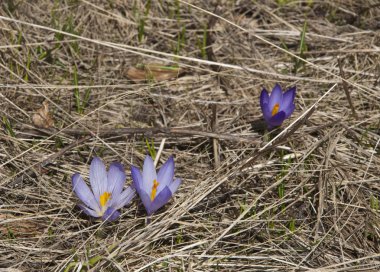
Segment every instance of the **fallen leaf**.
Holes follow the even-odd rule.
[[[54,121],[49,111],[49,107],[48,102],[46,99],[42,104],[42,107],[37,110],[36,113],[33,114],[32,119],[33,123],[36,127],[43,128],[48,128],[54,125]]]
[[[132,67],[128,69],[127,73],[127,77],[133,81],[136,82],[144,80],[148,80],[161,81],[177,78],[182,72],[183,74],[183,69],[182,69],[178,67],[161,65],[162,64],[156,64],[152,63],[152,64],[143,65],[142,67]]]

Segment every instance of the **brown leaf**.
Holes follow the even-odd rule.
[[[182,69],[178,67],[161,65],[162,64],[156,64],[152,63],[152,64],[143,65],[143,67],[132,67],[128,69],[127,73],[127,77],[133,81],[136,82],[143,80],[148,80],[161,81],[178,78],[177,77],[182,73],[183,73],[183,69]]]
[[[43,128],[48,128],[54,125],[54,121],[49,111],[49,107],[48,102],[49,101],[45,100],[42,105],[42,107],[37,110],[36,113],[33,114],[32,119],[33,123],[36,127]]]

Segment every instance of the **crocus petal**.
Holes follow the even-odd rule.
[[[120,212],[115,209],[111,207],[109,207],[104,213],[102,217],[102,220],[105,221],[113,221],[120,217]]]
[[[169,185],[170,192],[171,190],[172,195],[176,192],[178,188],[181,183],[181,179],[177,178]]]
[[[157,180],[157,176],[153,160],[152,159],[149,155],[147,155],[144,162],[143,169],[142,177],[143,179],[143,186],[140,188],[150,195],[151,191],[152,191],[153,181],[156,180]]]
[[[282,111],[278,113],[273,116],[268,123],[270,127],[280,126],[283,122],[285,120],[286,116],[285,112]]]
[[[100,217],[98,213],[95,211],[83,205],[80,204],[78,205],[84,213],[88,215],[96,218]]]
[[[295,110],[295,106],[296,105],[292,104],[290,106],[285,109],[282,110],[286,113],[284,114],[286,114],[285,119],[289,117],[290,117],[290,116],[293,112]]]
[[[132,181],[133,185],[138,193],[141,191],[143,181],[142,178],[140,170],[136,167],[135,166],[131,166],[131,171]]]
[[[110,204],[108,206],[112,206],[114,202],[118,199],[123,189],[125,183],[126,177],[124,170],[121,164],[119,163],[112,163],[107,174],[108,190],[111,194],[112,199]]]
[[[113,201],[112,206],[116,210],[121,208],[125,206],[134,198],[135,194],[136,191],[130,187],[128,187]]]
[[[142,190],[143,191],[138,192],[138,193],[143,204],[146,210],[148,215],[150,215],[155,211],[152,211],[152,203],[150,197],[146,192]]]
[[[266,103],[264,103],[262,107],[262,111],[263,113],[264,119],[268,122],[272,116],[271,111],[269,108],[269,105]]]
[[[261,109],[263,113],[264,119],[268,121],[271,117],[271,111],[269,107],[269,101],[270,99],[268,93],[266,89],[263,89],[260,96],[260,103]]]
[[[271,93],[269,100],[269,107],[270,111],[272,111],[275,104],[279,104],[280,107],[282,102],[283,97],[282,90],[280,86],[281,85],[276,84]]]
[[[107,174],[105,166],[102,161],[98,157],[94,157],[91,163],[90,168],[90,181],[92,189],[94,193],[95,198],[99,204],[99,202],[100,196],[105,192],[107,191]]]
[[[98,203],[95,199],[94,195],[89,188],[82,178],[79,173],[77,173],[72,176],[72,183],[73,189],[76,194],[78,197],[85,205],[93,210],[98,211],[100,210]]]
[[[174,170],[175,166],[174,164],[174,160],[172,156],[170,156],[168,160],[163,164],[158,173],[157,176],[159,184],[158,188],[157,189],[157,194],[172,182],[174,177]]]
[[[294,100],[296,92],[296,87],[295,87],[288,89],[283,95],[283,100],[280,108],[279,111],[285,111],[286,113],[286,109],[290,107],[294,102]]]
[[[172,193],[169,187],[165,187],[155,198],[153,202],[151,203],[150,208],[150,214],[147,210],[149,216],[150,215],[152,214],[156,211],[163,206],[169,201],[172,196]]]
[[[261,93],[260,96],[260,102],[261,108],[263,108],[263,104],[268,104],[269,102],[269,96],[267,90],[264,88]]]

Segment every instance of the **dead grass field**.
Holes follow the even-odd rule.
[[[48,1],[2,0],[0,6],[0,117],[0,271],[327,271],[380,271],[380,5],[377,0],[359,1],[277,1],[273,0],[209,1],[182,0],[166,1],[78,0]],[[76,205],[79,201],[72,191],[71,178],[74,172],[79,172],[88,180],[89,163],[96,154],[108,165],[114,161],[121,161],[127,171],[127,184],[131,184],[130,164],[141,166],[147,152],[146,139],[153,141],[157,152],[162,144],[159,166],[171,155],[175,157],[176,175],[184,180],[171,201],[152,216],[150,224],[138,197],[122,210],[122,217],[112,224],[89,219]],[[277,82],[284,88],[297,86],[296,111],[281,127],[269,132],[263,129],[259,98],[262,87],[271,90]],[[50,115],[39,110],[45,102]]]

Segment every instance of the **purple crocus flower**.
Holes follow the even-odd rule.
[[[134,166],[131,167],[131,172],[134,186],[144,205],[148,215],[150,215],[166,204],[178,188],[181,182],[179,178],[174,179],[174,161],[172,155],[161,168],[157,175],[155,168],[154,163],[151,157],[147,155],[144,162],[142,174],[138,168]]]
[[[292,87],[283,93],[281,88],[277,83],[271,92],[270,96],[265,88],[261,91],[260,99],[260,103],[264,118],[267,124],[269,129],[273,128],[273,127],[281,125],[285,119],[289,118],[295,109],[294,100],[296,92],[296,87]]]
[[[119,163],[112,163],[107,174],[105,166],[99,157],[94,157],[90,166],[90,181],[92,192],[82,178],[79,173],[75,173],[72,177],[72,185],[74,191],[83,204],[78,205],[86,214],[96,218],[100,217],[104,220],[113,221],[117,219],[120,215],[119,209],[125,206],[131,201],[135,194],[135,190],[128,186],[123,192],[123,188],[125,183],[126,177],[123,166]]]

